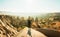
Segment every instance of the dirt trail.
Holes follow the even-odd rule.
[[[28,31],[29,27],[28,29],[27,27],[23,29],[16,37],[29,37],[33,36],[31,37],[46,37],[44,34],[33,29],[31,29],[31,36],[30,36],[29,36]]]

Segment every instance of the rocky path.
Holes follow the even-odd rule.
[[[28,31],[29,28],[25,27],[27,28],[25,28],[22,30],[21,31],[17,36],[14,37],[46,37],[44,34],[33,29],[31,29],[31,36],[29,36]]]

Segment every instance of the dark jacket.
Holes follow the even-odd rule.
[[[28,27],[31,28],[31,20],[27,20]]]

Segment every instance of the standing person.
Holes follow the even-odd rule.
[[[27,21],[28,25],[28,29],[29,27],[28,32],[29,36],[33,37],[31,35],[31,17],[29,16]]]
[[[27,21],[28,25],[28,28],[31,28],[31,22],[32,24],[31,20],[32,21],[30,16],[29,16]]]

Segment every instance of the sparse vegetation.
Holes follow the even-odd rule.
[[[8,15],[0,15],[0,21],[1,19],[0,24],[0,34],[3,35],[4,33],[4,36],[13,36],[17,33],[15,31],[19,32],[20,30],[28,26],[27,21],[28,20],[23,17],[16,16]],[[60,15],[55,14],[57,15],[50,14],[52,15],[48,14],[47,16],[43,16],[45,17],[43,18],[36,17],[36,18],[31,17],[31,23],[32,21],[31,28],[35,29],[40,28],[42,28],[49,29],[47,28],[52,29],[59,31],[60,29]],[[4,25],[2,25],[3,22]],[[1,21],[2,21],[2,22],[1,23]],[[13,30],[10,30],[11,29]]]

